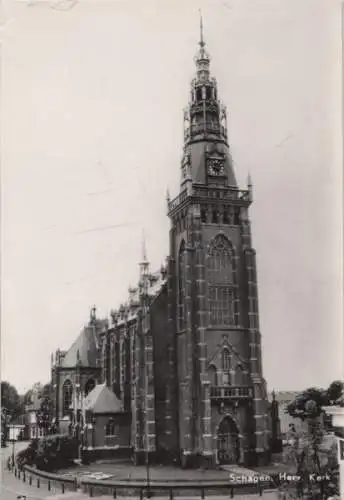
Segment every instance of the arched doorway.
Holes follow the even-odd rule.
[[[235,464],[239,462],[240,453],[240,449],[239,434],[237,426],[233,419],[229,417],[225,417],[221,422],[218,428],[217,437],[217,448],[218,460],[220,464]]]

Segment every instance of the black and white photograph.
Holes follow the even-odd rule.
[[[1,500],[73,500],[131,498],[242,500],[344,499],[344,379],[342,237],[343,222],[342,58],[344,17],[341,0],[7,0],[0,6],[1,36]]]

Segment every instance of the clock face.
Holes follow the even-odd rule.
[[[208,171],[209,175],[224,175],[224,160],[222,159],[215,159],[213,158],[208,160]]]

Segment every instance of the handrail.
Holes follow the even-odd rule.
[[[220,398],[224,399],[228,398],[232,399],[249,398],[253,397],[253,388],[250,386],[211,386],[211,398]]]

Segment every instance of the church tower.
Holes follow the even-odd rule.
[[[255,251],[252,247],[249,211],[252,200],[252,188],[250,179],[246,189],[238,189],[229,147],[226,110],[219,100],[217,81],[210,73],[210,57],[206,51],[201,20],[199,49],[195,58],[196,74],[191,84],[190,101],[184,113],[184,145],[181,166],[180,192],[176,198],[168,201],[168,214],[171,221],[168,284],[170,361],[171,393],[168,398],[170,426],[169,434],[175,436],[176,450],[184,467],[208,463],[239,463],[247,465],[266,462],[269,458],[268,400],[262,372]]]

